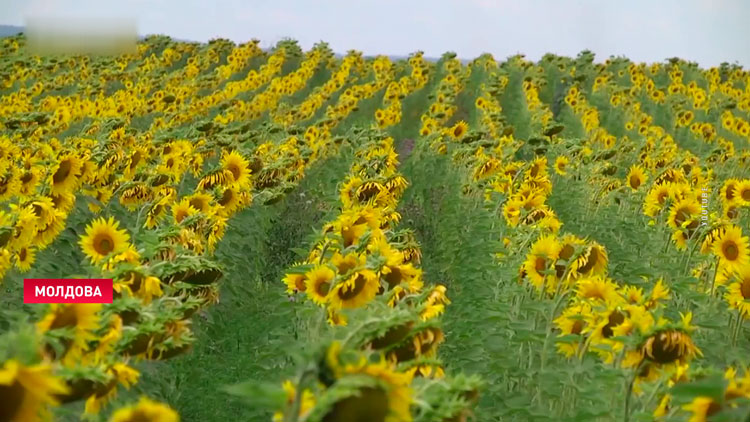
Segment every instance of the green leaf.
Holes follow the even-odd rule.
[[[240,398],[251,406],[275,410],[283,407],[287,399],[286,394],[280,385],[266,382],[251,381],[247,381],[242,383],[229,386],[225,386],[222,390],[227,393]]]
[[[675,398],[691,400],[696,397],[702,396],[705,397],[709,397],[717,401],[721,401],[724,395],[724,391],[727,383],[723,376],[719,375],[714,375],[692,383],[681,383],[677,384],[672,388],[671,393]]]

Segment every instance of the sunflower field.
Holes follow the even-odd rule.
[[[22,34],[1,40],[0,66],[0,422],[71,421],[154,422],[199,421],[358,422],[541,421],[750,421],[750,71],[729,63],[707,69],[678,58],[648,65],[617,56],[598,63],[588,50],[573,58],[549,54],[533,63],[520,54],[499,62],[488,54],[464,62],[450,52],[433,61],[418,51],[405,59],[366,57],[356,50],[339,57],[323,41],[306,52],[292,39],[263,50],[258,40],[237,44],[220,38],[201,45],[153,35],[138,42],[135,53],[120,55],[34,55]],[[114,299],[104,304],[24,304],[24,278],[112,278]]]

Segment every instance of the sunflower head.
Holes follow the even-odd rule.
[[[89,257],[93,263],[97,263],[106,257],[112,254],[119,254],[127,249],[129,245],[129,236],[126,230],[118,228],[120,224],[111,217],[107,220],[102,217],[90,223],[86,230],[86,234],[82,236],[79,243],[87,257]]]

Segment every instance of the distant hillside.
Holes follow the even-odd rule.
[[[23,32],[24,28],[24,27],[20,26],[8,25],[0,25],[0,37],[4,37],[11,36],[18,34],[19,32]]]

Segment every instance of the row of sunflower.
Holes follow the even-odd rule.
[[[306,299],[321,308],[320,319],[328,322],[329,328],[311,323],[310,340],[319,346],[300,370],[298,378],[284,382],[287,400],[274,417],[274,421],[359,421],[435,421],[466,420],[477,397],[479,379],[460,375],[447,377],[437,355],[438,346],[445,340],[438,320],[448,302],[444,285],[425,288],[420,267],[421,252],[412,231],[398,228],[400,216],[396,209],[407,182],[398,171],[398,158],[393,148],[393,139],[377,130],[359,133],[362,142],[350,171],[340,190],[341,212],[334,220],[323,226],[306,259],[289,270],[284,280],[290,295]]]
[[[350,52],[341,62],[332,75],[324,84],[317,88],[306,98],[298,104],[293,105],[288,109],[275,109],[272,113],[274,122],[287,126],[311,118],[322,105],[351,81],[353,81],[355,76],[351,71],[363,68],[363,61],[361,55],[356,52]],[[372,66],[376,81],[384,80],[388,77],[386,72],[383,71],[382,59],[378,59]],[[356,73],[362,73],[361,70]]]
[[[409,57],[408,62],[411,69],[410,74],[402,76],[399,80],[390,82],[385,92],[383,99],[383,108],[377,110],[375,116],[375,122],[379,128],[383,129],[397,124],[401,121],[402,113],[402,100],[407,96],[412,93],[423,88],[429,80],[429,65],[423,57],[423,52],[418,52]],[[388,66],[392,66],[389,60]]]
[[[140,375],[130,364],[131,360],[170,358],[188,350],[194,340],[190,328],[190,317],[203,307],[216,302],[222,271],[211,255],[223,236],[229,218],[256,199],[268,204],[278,200],[298,183],[308,165],[334,152],[339,144],[329,132],[354,109],[347,108],[333,120],[321,118],[305,130],[294,128],[295,133],[306,132],[302,139],[288,132],[260,134],[278,141],[265,142],[251,150],[220,135],[193,142],[186,139],[159,143],[114,129],[104,143],[81,138],[67,138],[48,149],[51,156],[57,148],[65,152],[50,176],[50,185],[43,188],[68,200],[69,212],[78,190],[93,191],[90,197],[97,198],[92,211],[106,213],[110,206],[110,198],[119,193],[121,204],[137,213],[135,234],[121,228],[115,218],[100,218],[90,223],[80,241],[81,248],[94,266],[89,274],[114,279],[115,301],[105,305],[53,305],[37,323],[21,323],[3,337],[2,380],[3,399],[0,420],[36,420],[47,418],[49,405],[86,400],[85,414],[95,414],[116,395],[119,384],[129,389]],[[34,241],[38,235],[37,221],[61,231],[65,215],[51,204],[31,202],[25,219],[6,236],[21,256],[33,256]],[[177,417],[170,409],[145,399],[135,407],[115,412],[113,420],[158,420]],[[197,181],[193,194],[184,194],[182,188],[190,171]],[[97,164],[82,157],[98,157]]]
[[[433,101],[425,112],[421,116],[422,125],[419,134],[425,136],[435,132],[440,131],[444,124],[448,122],[456,111],[455,98],[464,87],[471,74],[471,68],[463,66],[454,53],[446,53],[442,60],[441,78],[431,96]],[[465,122],[461,121],[455,124],[453,128],[457,137],[462,135],[467,129]]]
[[[730,273],[744,265],[747,241],[736,224],[740,219],[735,207],[733,214],[723,218],[717,216],[715,196],[712,192],[727,190],[716,179],[714,169],[701,166],[699,157],[676,143],[675,138],[684,139],[684,133],[678,130],[690,124],[692,113],[679,106],[687,101],[672,97],[690,91],[694,107],[706,106],[705,92],[693,81],[684,89],[674,87],[681,82],[682,71],[674,64],[668,78],[673,82],[666,94],[654,95],[656,84],[645,73],[644,67],[631,64],[627,66],[633,86],[625,89],[613,82],[614,76],[598,77],[590,91],[593,97],[596,91],[605,91],[612,107],[624,107],[627,118],[624,129],[631,132],[635,126],[633,121],[641,122],[637,133],[632,133],[633,139],[623,136],[620,150],[607,154],[612,162],[617,162],[620,157],[637,154],[634,158],[641,163],[631,165],[624,184],[610,178],[616,168],[610,164],[601,167],[602,183],[609,179],[610,186],[604,186],[607,192],[632,192],[653,226],[668,226],[678,250],[686,251],[688,265],[699,244],[703,253],[714,257],[701,260],[694,272],[698,279],[695,290],[711,297],[720,277],[709,280],[703,269],[709,261],[715,263],[715,271]],[[633,355],[641,364],[639,375],[634,379],[636,391],[641,380],[653,381],[666,379],[669,386],[692,380],[687,374],[688,360],[697,350],[688,337],[692,330],[688,323],[690,314],[684,315],[681,327],[677,332],[669,331],[667,322],[659,317],[655,325],[652,321],[653,316],[638,310],[628,310],[621,319],[621,310],[606,315],[603,328],[594,328],[582,315],[591,311],[591,307],[574,305],[566,311],[577,315],[573,320],[559,320],[559,324],[575,324],[561,327],[563,336],[574,332],[578,334],[587,327],[592,327],[588,339],[603,333],[609,336],[626,338],[636,331],[642,335],[630,345],[642,348]],[[747,375],[741,376],[731,367],[727,372],[726,397],[697,397],[685,407],[692,412],[695,419],[720,410],[730,411],[738,405],[737,399],[748,396]],[[655,118],[642,110],[641,101],[650,102],[649,108],[658,113],[658,103],[677,105],[667,110],[675,125],[667,130],[653,123]],[[707,161],[722,163],[735,161],[732,142],[719,138],[720,149],[712,152]],[[620,282],[621,296],[617,301],[628,300],[634,303],[644,303],[643,291],[637,287]],[[709,142],[717,135],[714,126],[705,121],[690,128],[698,141]],[[731,307],[741,306],[742,275],[738,271],[734,284],[725,296]],[[609,62],[599,72],[605,75],[619,74],[624,81],[622,63]],[[670,397],[667,393],[653,415],[660,417],[677,412],[668,406]],[[663,284],[657,283],[645,303],[652,303],[668,291]],[[646,315],[646,323],[640,327],[627,321],[630,315]],[[730,337],[733,344],[741,328],[736,321],[730,328],[734,332]],[[712,107],[722,107],[724,99],[710,97]],[[657,329],[649,338],[643,327]],[[716,172],[726,176],[725,168],[718,168]],[[726,212],[730,208],[722,198],[722,206]],[[618,333],[620,328],[625,328],[627,336]],[[651,73],[657,72],[660,68],[652,66]],[[642,85],[646,86],[645,95],[641,95]],[[671,347],[674,353],[663,353]],[[646,305],[650,313],[653,305]],[[611,344],[605,347],[613,351]],[[704,113],[705,119],[712,114]],[[663,364],[670,359],[671,365]]]
[[[728,219],[717,217],[715,201],[709,207],[710,192],[719,191],[713,169],[702,168],[696,155],[676,144],[673,137],[661,127],[653,124],[654,118],[641,109],[637,88],[625,89],[608,85],[607,78],[597,78],[591,91],[608,90],[612,93],[610,104],[624,107],[641,125],[638,134],[644,137],[644,144],[624,137],[620,143],[625,143],[618,151],[608,154],[611,161],[639,147],[637,159],[644,164],[633,164],[625,178],[625,188],[642,199],[644,213],[651,218],[651,225],[665,224],[673,231],[671,238],[680,250],[690,248],[689,263],[692,251],[699,243],[703,254],[713,253],[716,265],[713,281],[697,289],[713,296],[716,280],[723,281],[716,273],[738,276],[726,297],[732,308],[741,303],[742,269],[747,263],[747,238],[742,236],[741,228],[730,221],[736,214]],[[691,380],[689,360],[700,353],[691,338],[691,313],[683,314],[681,323],[670,323],[659,309],[666,306],[658,303],[669,297],[669,290],[661,280],[652,286],[650,294],[645,296],[642,288],[623,283],[611,283],[605,279],[605,283],[595,287],[580,285],[569,306],[556,321],[563,341],[557,345],[562,353],[579,356],[585,351],[594,351],[607,362],[617,362],[624,367],[637,367],[633,388],[638,394],[640,382],[666,380],[669,387]],[[716,398],[697,397],[683,408],[692,412],[694,421],[720,411],[731,411],[745,398],[750,398],[750,378],[747,372],[742,376],[734,368],[728,368],[724,394]],[[634,81],[646,80],[647,96],[643,101],[672,102],[671,96],[685,91],[674,87],[675,83],[680,83],[681,73],[675,66],[670,73],[672,83],[666,95],[655,96],[650,91],[656,90],[654,82],[642,73],[635,73],[636,66],[629,67]],[[539,254],[549,259],[549,251],[573,250],[571,242],[542,237],[537,243],[538,248],[550,248]],[[688,125],[692,118],[691,112],[674,107],[675,130]],[[670,395],[666,393],[653,416],[661,418],[678,410],[669,406]],[[566,101],[571,107],[587,103],[584,95],[573,86]],[[693,133],[699,132],[706,142],[711,140],[714,129],[708,122],[692,128]],[[688,89],[694,97],[693,101],[702,105],[704,92],[691,82]],[[555,266],[541,264],[542,268],[551,270],[572,261],[564,257],[551,260]],[[613,182],[609,186],[603,177],[604,190],[610,192],[620,189],[621,183]],[[721,163],[731,159],[733,154],[719,151]],[[603,166],[601,172],[605,175],[614,173],[612,164]],[[575,113],[580,115],[584,128],[589,129],[586,113]],[[643,193],[650,178],[654,181],[644,198]],[[605,352],[597,352],[595,343],[604,344]],[[628,121],[624,128],[631,131],[635,126]],[[583,299],[594,292],[597,299]],[[527,260],[526,268],[531,269],[533,265]]]
[[[490,113],[503,110],[491,100],[503,91],[482,86],[475,104],[480,112],[479,129],[446,144],[450,130],[430,141],[441,152],[452,151],[454,162],[468,167],[472,178],[468,191],[485,189],[487,200],[494,199],[497,191],[511,234],[504,239],[509,247],[519,238],[521,251],[531,238],[539,236],[532,245],[521,268],[521,280],[529,283],[538,293],[562,300],[572,294],[569,304],[554,322],[558,332],[558,349],[564,356],[581,358],[588,351],[607,362],[625,368],[635,368],[632,389],[639,395],[641,382],[666,379],[669,387],[692,380],[687,374],[690,360],[701,353],[692,340],[691,312],[682,315],[681,322],[670,322],[664,310],[671,291],[661,279],[651,285],[648,295],[642,287],[614,281],[607,274],[608,253],[600,244],[571,234],[559,235],[560,222],[545,202],[552,189],[547,173],[545,156],[526,163],[513,160],[524,145],[514,139],[512,127],[503,131],[504,118],[489,119]],[[645,213],[655,219],[662,209],[671,210],[661,220],[676,230],[676,239],[691,239],[701,220],[710,220],[700,204],[706,204],[707,191],[719,190],[717,186],[709,188],[713,171],[699,168],[697,157],[677,146],[671,136],[652,124],[653,118],[640,110],[637,100],[627,90],[611,89],[617,105],[624,104],[636,113],[645,127],[639,134],[649,136],[637,157],[649,166],[632,165],[625,179],[625,188],[632,192],[643,191],[649,173],[656,173],[652,190],[662,189],[662,194],[649,194],[644,203]],[[600,188],[592,201],[602,201],[607,193],[622,189],[623,183],[610,177],[617,169],[609,162],[637,148],[638,143],[625,137],[618,142],[621,150],[608,152],[618,140],[598,122],[599,110],[588,104],[585,93],[574,84],[568,90],[565,102],[579,118],[586,138],[583,146],[558,156],[554,167],[559,176],[568,177],[570,155],[578,168],[575,177],[580,177],[582,168],[587,167],[590,172],[589,183]],[[739,227],[727,221],[717,222],[714,214],[709,227],[701,232],[703,253],[714,253],[717,268],[746,268],[747,242]],[[723,395],[717,398],[697,397],[685,407],[696,418],[722,410],[731,411],[750,396],[750,376],[729,368],[725,375]],[[539,111],[534,79],[527,77],[522,86],[533,122],[535,112],[546,128],[542,140],[533,137],[526,143],[536,148],[535,153],[544,153],[562,143],[554,136],[561,128],[550,128],[546,110]],[[730,306],[742,309],[743,275],[734,272],[736,278],[726,296]],[[728,199],[742,196],[744,181],[735,179],[722,188]],[[666,394],[653,415],[660,417],[678,411],[669,407],[670,395]],[[591,91],[607,89],[607,78],[597,78]],[[486,79],[492,81],[499,77],[491,72]],[[671,195],[675,205],[664,203]],[[522,230],[524,225],[541,231]],[[739,218],[735,204],[733,218]],[[685,117],[677,112],[676,121]]]
[[[8,213],[3,211],[2,218],[4,237],[0,270],[4,274],[13,262],[22,271],[28,270],[33,263],[37,251],[46,248],[65,227],[65,220],[73,207],[77,193],[83,193],[90,198],[91,211],[98,211],[115,193],[122,191],[121,202],[127,206],[139,205],[154,196],[165,197],[173,194],[188,162],[193,161],[190,170],[198,177],[205,155],[212,154],[203,141],[197,141],[197,147],[186,141],[175,141],[162,146],[153,141],[154,131],[150,130],[140,136],[134,131],[125,132],[125,123],[134,116],[125,114],[123,123],[107,124],[107,117],[119,117],[124,104],[131,104],[130,110],[135,109],[136,89],[120,89],[110,96],[91,100],[75,94],[67,97],[47,96],[35,105],[39,111],[23,119],[8,119],[2,124],[11,134],[0,137],[4,155],[0,159],[0,171],[3,175],[1,201],[10,204]],[[49,138],[50,134],[57,133],[75,121],[85,117],[96,119],[83,131],[85,137]],[[158,149],[165,153],[161,164],[150,166],[145,164]],[[102,143],[88,137],[103,132],[110,138]],[[4,111],[11,114],[25,111],[11,105]],[[149,106],[142,113],[157,111]],[[57,124],[55,117],[60,115],[64,116]],[[16,120],[26,120],[25,124],[16,124]]]
[[[327,45],[321,44],[316,46],[306,54],[307,56],[294,71],[272,80],[263,92],[254,95],[250,101],[239,100],[235,102],[222,113],[215,117],[214,121],[226,124],[233,121],[243,121],[257,119],[268,111],[276,110],[282,97],[287,97],[292,95],[304,88],[322,65],[330,62],[333,57],[333,53]],[[333,81],[338,79],[330,79]]]

